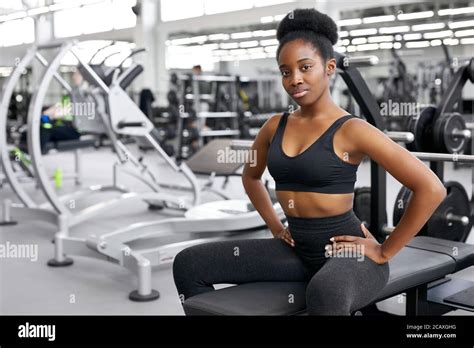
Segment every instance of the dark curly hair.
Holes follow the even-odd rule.
[[[338,29],[336,24],[329,16],[311,8],[305,9],[296,9],[287,14],[280,23],[277,30],[277,38],[279,45],[276,55],[277,59],[283,46],[287,43],[294,40],[300,39],[312,44],[315,49],[319,52],[324,61],[334,57],[333,45],[337,44],[338,36]]]

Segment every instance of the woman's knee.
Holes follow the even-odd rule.
[[[306,291],[306,297],[307,311],[309,315],[350,315],[351,307],[351,303],[350,286],[337,286],[334,282],[323,279],[313,278],[308,285]]]

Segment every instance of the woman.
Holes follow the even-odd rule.
[[[257,166],[245,166],[243,183],[249,198],[266,223],[275,238],[220,242],[196,246],[182,251],[176,258],[174,264],[174,279],[182,300],[214,289],[212,284],[225,283],[237,284],[260,281],[308,281],[306,300],[308,315],[348,315],[372,302],[387,283],[389,275],[388,261],[415,236],[447,194],[443,184],[422,162],[388,138],[385,134],[362,119],[350,115],[334,103],[329,93],[329,82],[336,69],[332,46],[337,42],[337,26],[331,18],[313,9],[298,9],[286,16],[280,24],[277,33],[278,44],[277,57],[284,88],[300,107],[295,112],[272,116],[262,127],[251,148],[257,152]],[[353,194],[357,168],[366,155],[377,162],[399,181],[414,192],[404,215],[390,237],[380,245],[352,211]],[[272,207],[272,203],[261,180],[266,164],[275,180],[277,197],[286,215],[289,227],[285,228]]]

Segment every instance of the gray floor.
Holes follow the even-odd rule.
[[[136,303],[128,300],[128,293],[136,287],[134,278],[127,270],[111,263],[76,256],[74,266],[63,268],[48,268],[45,263],[53,256],[53,246],[51,240],[55,232],[54,228],[43,222],[24,221],[16,226],[8,227],[0,227],[0,243],[30,244],[38,246],[38,260],[33,262],[27,259],[11,258],[3,258],[0,263],[0,313],[18,315],[80,314],[151,315],[183,315],[174,285],[170,267],[158,270],[153,273],[153,287],[161,292],[161,299],[146,303]],[[149,212],[145,204],[124,205],[72,229],[71,234],[81,236],[92,232],[98,234],[139,221],[146,221],[165,218],[163,214]],[[112,164],[115,158],[107,149],[85,151],[83,159],[85,178],[84,185],[110,183]],[[53,154],[46,157],[48,170],[53,171],[59,163],[64,171],[72,168],[72,154]],[[160,160],[148,154],[147,159],[150,165],[159,167],[162,181],[176,183],[177,179]],[[394,297],[378,304],[379,309],[398,314],[404,314],[404,304],[399,303],[401,297]],[[239,178],[232,178],[226,192],[236,198],[244,197]],[[452,276],[474,281],[474,266]],[[0,191],[1,200],[14,197],[8,186],[4,186]],[[123,177],[123,183],[137,190],[143,189],[128,177]],[[65,187],[61,191],[65,193],[74,189],[73,183],[65,183]],[[447,314],[466,315],[473,315],[469,312],[458,310]],[[217,196],[206,194],[203,201],[218,199]],[[36,192],[33,184],[26,184],[30,192]],[[471,233],[468,243],[474,244],[474,233]],[[88,203],[96,199],[89,197]],[[215,187],[219,187],[219,179]]]

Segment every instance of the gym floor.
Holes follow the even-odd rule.
[[[51,241],[55,232],[53,227],[43,222],[33,221],[24,221],[15,226],[9,227],[0,227],[0,243],[31,244],[38,245],[38,259],[34,262],[27,259],[7,258],[0,262],[0,314],[15,315],[66,315],[70,314],[117,315],[184,315],[176,292],[170,266],[154,270],[152,287],[160,292],[161,296],[157,301],[139,303],[128,300],[128,293],[136,288],[136,279],[128,270],[111,263],[83,257],[74,257],[74,266],[62,268],[50,268],[45,264],[53,255],[53,245]],[[146,221],[167,218],[162,212],[150,212],[145,203],[135,204],[128,203],[71,229],[71,235],[80,237],[92,233],[101,234],[140,221]],[[110,184],[112,166],[114,157],[107,148],[97,150],[84,150],[82,159],[84,178],[84,187],[94,184]],[[52,172],[60,162],[63,171],[72,170],[73,159],[71,153],[55,153],[44,157],[49,172]],[[144,157],[146,162],[160,170],[160,182],[177,183],[164,162],[149,154]],[[404,315],[404,304],[400,303],[402,298],[397,296],[381,302],[377,305],[380,310],[399,315]],[[232,177],[225,191],[233,198],[245,198],[239,177]],[[474,266],[450,276],[474,281]],[[134,189],[138,189],[136,179],[121,175],[119,182]],[[66,193],[76,188],[72,182],[65,180],[61,193]],[[7,184],[0,191],[3,198],[15,197]],[[105,198],[107,194],[101,194],[84,200],[85,205]],[[447,313],[447,315],[474,315],[473,312],[458,310]],[[203,193],[203,202],[217,199],[214,194]],[[394,195],[397,189],[388,185],[386,195]],[[270,237],[269,232],[256,233],[255,237]],[[33,184],[26,184],[33,195],[36,191]],[[472,231],[467,243],[474,244],[474,235]],[[222,180],[217,178],[214,187],[220,187]],[[133,246],[138,249],[142,246],[138,243]],[[229,286],[224,284],[218,287]]]

